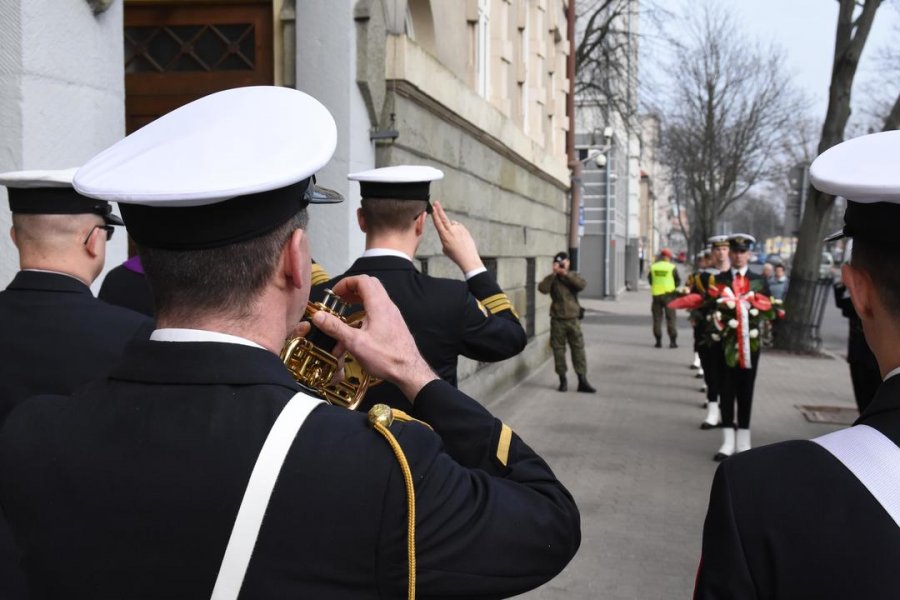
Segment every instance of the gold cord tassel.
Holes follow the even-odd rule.
[[[389,429],[394,417],[392,409],[385,404],[377,404],[371,408],[368,414],[369,421],[375,429],[383,435],[390,445],[400,465],[406,485],[408,509],[408,595],[409,600],[415,600],[416,559],[415,554],[415,494],[411,471],[402,449],[394,436]]]

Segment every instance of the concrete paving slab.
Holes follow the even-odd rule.
[[[653,349],[649,290],[623,293],[617,301],[581,300],[588,312],[582,326],[586,338],[590,380],[599,393],[559,393],[551,359],[513,389],[485,403],[544,456],[575,497],[581,510],[583,539],[579,553],[563,573],[542,588],[519,597],[528,600],[571,599],[638,600],[685,598],[691,595],[700,550],[702,529],[715,463],[711,459],[721,441],[719,430],[699,430],[704,415],[700,382],[689,367],[692,357],[692,337],[684,312],[679,312],[679,349]],[[759,369],[752,425],[754,446],[790,439],[814,437],[840,428],[836,425],[809,423],[795,405],[808,404],[854,407],[848,367],[842,360],[764,351]],[[570,389],[574,390],[574,373],[570,372]]]

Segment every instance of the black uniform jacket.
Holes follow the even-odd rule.
[[[119,265],[111,270],[104,279],[98,294],[99,298],[105,302],[130,309],[150,317],[155,315],[152,292],[148,279],[144,274],[129,269],[124,265]]]
[[[360,257],[346,273],[314,288],[311,295],[312,301],[321,300],[324,289],[333,287],[339,280],[352,275],[368,274],[380,280],[392,300],[398,307],[415,340],[420,352],[439,377],[453,385],[457,385],[457,367],[459,354],[475,360],[491,362],[507,359],[520,353],[527,343],[526,334],[508,299],[490,273],[484,271],[465,282],[452,279],[430,277],[419,272],[411,261],[397,256]],[[365,400],[365,408],[377,402],[385,402],[404,410],[410,409],[393,385],[382,384],[368,390]]]
[[[23,555],[24,568],[36,598],[196,599],[209,598],[251,470],[272,424],[298,388],[276,355],[258,348],[226,343],[145,341],[133,344],[107,380],[93,383],[70,398],[46,396],[30,399],[10,415],[0,436],[0,497]],[[552,578],[572,558],[580,542],[579,514],[572,497],[541,458],[472,399],[438,379],[422,388],[415,401],[416,416],[432,424],[437,434],[420,424],[395,422],[391,428],[405,452],[415,483],[418,598],[498,598],[520,593]],[[241,598],[405,598],[407,588],[407,499],[403,476],[388,442],[368,424],[366,415],[324,404],[314,409],[298,433],[277,481],[244,582]]]
[[[128,342],[134,337],[148,338],[153,329],[153,320],[137,313],[97,300],[86,285],[75,278],[60,274],[36,271],[20,271],[6,289],[0,294],[0,421],[19,402],[35,394],[70,394],[80,385],[92,379],[105,376],[117,361]]]
[[[743,452],[723,461],[715,475],[703,535],[703,551],[694,599],[893,599],[900,597],[900,529],[858,479],[825,449],[810,441],[788,441]],[[900,445],[900,376],[895,376],[883,383],[870,405],[857,422],[874,428]]]

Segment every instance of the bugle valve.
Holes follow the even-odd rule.
[[[319,302],[308,302],[304,319],[310,321],[311,329],[305,337],[295,337],[287,340],[280,354],[282,361],[298,382],[305,387],[314,391],[329,403],[353,410],[359,405],[369,387],[382,381],[365,372],[359,364],[349,353],[345,353],[343,359],[343,376],[339,378],[340,361],[331,353],[337,342],[319,330],[311,323],[313,315],[320,311],[325,311],[339,318],[351,327],[360,327],[365,314],[362,310],[346,316],[347,306],[331,289],[326,289],[324,299]]]

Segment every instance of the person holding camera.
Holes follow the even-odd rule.
[[[560,252],[555,255],[552,266],[553,272],[542,280],[538,286],[538,291],[551,296],[550,316],[551,320],[550,341],[554,356],[556,373],[560,376],[559,391],[567,391],[568,387],[567,381],[566,346],[567,341],[571,349],[573,366],[579,381],[577,391],[589,393],[597,392],[586,379],[586,361],[583,336],[580,325],[584,312],[578,301],[577,294],[585,288],[587,282],[577,272],[569,270],[570,262],[567,252]]]

